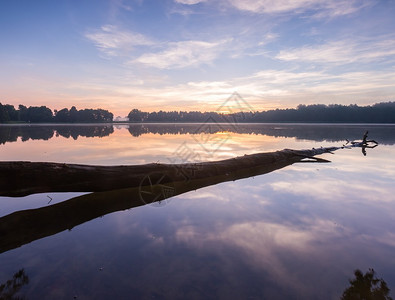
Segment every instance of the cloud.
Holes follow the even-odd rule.
[[[293,11],[297,9],[305,9],[313,5],[318,1],[310,0],[300,0],[298,1],[280,0],[230,0],[231,4],[238,9],[241,10],[257,13],[277,13],[284,12]]]
[[[205,0],[173,0],[177,3],[188,5],[193,5],[203,2],[207,1]]]
[[[55,97],[59,98],[60,94],[72,96],[81,100],[95,99],[95,103],[107,107],[111,106],[111,111],[118,110],[117,114],[125,115],[130,109],[130,103],[134,103],[135,107],[145,110],[152,111],[160,107],[164,110],[191,110],[214,111],[236,90],[255,110],[295,107],[298,103],[316,103],[331,104],[335,103],[352,104],[358,99],[359,104],[370,104],[381,101],[390,101],[395,93],[394,83],[395,71],[379,71],[349,72],[341,74],[333,74],[323,71],[300,72],[295,70],[261,70],[248,76],[219,81],[194,81],[178,84],[171,84],[165,78],[160,82],[145,80],[137,85],[138,77],[123,80],[115,76],[111,79],[96,80],[92,77],[91,82],[77,82],[66,90],[64,84],[56,83],[60,87]],[[121,114],[120,110],[125,110]]]
[[[259,43],[259,44],[257,45],[262,46],[274,41],[275,40],[279,38],[279,35],[275,33],[268,33],[264,35],[262,39]]]
[[[185,225],[178,228],[175,234],[176,240],[194,249],[209,249],[214,245],[225,246],[241,253],[240,257],[247,257],[246,263],[251,264],[256,268],[260,268],[270,274],[271,279],[290,290],[300,290],[306,278],[300,276],[300,268],[296,273],[294,266],[288,262],[295,259],[308,265],[312,257],[317,261],[324,261],[329,265],[337,258],[332,254],[338,244],[332,241],[345,242],[350,235],[355,240],[360,236],[354,237],[352,229],[337,226],[333,221],[319,218],[304,218],[299,224],[288,220],[281,223],[275,223],[268,221],[254,221],[234,223],[227,227],[222,224],[214,224],[207,232],[195,226]],[[315,268],[307,267],[310,273]],[[304,293],[309,293],[309,287]]]
[[[149,66],[161,69],[177,69],[200,65],[203,64],[208,64],[215,60],[224,49],[224,45],[231,41],[226,39],[218,42],[194,41],[195,40],[188,41],[172,42],[167,45],[167,49],[163,51],[155,53],[148,53],[144,54],[131,62],[133,63],[140,63]]]
[[[333,74],[322,71],[299,72],[294,70],[264,70],[248,76],[235,78],[224,81],[198,81],[185,84],[175,85],[150,90],[150,93],[145,93],[146,96],[156,94],[162,99],[183,99],[184,105],[198,107],[204,103],[211,104],[211,110],[235,91],[241,94],[245,100],[258,110],[274,108],[280,106],[291,107],[296,103],[316,103],[318,98],[321,103],[338,103],[349,104],[354,103],[356,96],[371,104],[373,94],[377,95],[377,91],[381,91],[382,96],[394,94],[393,80],[395,73],[391,72],[368,71],[364,72],[349,72],[342,74]]]
[[[196,10],[193,9],[193,6],[197,4],[206,2],[208,0],[174,0],[174,2],[182,5],[174,5],[169,12],[171,14],[179,14],[185,17],[195,14],[199,14],[203,12]]]
[[[195,14],[196,12],[188,7],[189,8],[183,7],[173,7],[169,12],[169,14],[177,14],[181,15],[185,17]]]
[[[289,102],[302,101],[306,103],[316,102],[318,96],[321,103],[329,103],[338,102],[349,103],[357,96],[362,100],[372,99],[372,94],[375,94],[377,99],[378,91],[386,95],[393,95],[394,91],[393,80],[395,73],[391,71],[384,72],[380,71],[350,72],[335,74],[325,71],[315,71],[301,72],[289,70],[265,70],[256,73],[249,77],[239,78],[234,85],[239,93],[247,98],[280,99],[283,103]]]
[[[319,18],[335,17],[342,16],[352,14],[366,7],[374,4],[373,2],[367,1],[344,0],[342,1],[333,0],[329,1],[323,1],[324,4],[321,10],[317,11],[314,17]]]
[[[111,57],[121,57],[125,59],[125,63],[131,65],[137,63],[160,69],[178,69],[198,66],[202,64],[209,64],[215,60],[225,49],[225,45],[230,43],[233,39],[224,39],[213,42],[198,40],[192,40],[172,42],[166,42],[154,41],[150,38],[142,34],[128,30],[123,30],[113,25],[104,25],[100,29],[85,34],[85,37],[92,41],[101,52]],[[139,56],[135,50],[138,47],[146,47],[145,52]],[[155,52],[155,49],[162,49]],[[138,52],[141,53],[141,48]]]
[[[89,40],[93,41],[98,48],[104,53],[110,56],[115,56],[124,55],[131,51],[134,47],[139,46],[146,46],[153,45],[152,41],[144,35],[127,30],[120,30],[117,26],[111,25],[105,25],[98,30],[88,33],[85,35]]]
[[[378,60],[382,58],[395,55],[395,39],[389,39],[373,40],[347,40],[331,42],[322,45],[304,46],[299,48],[295,48],[287,50],[282,50],[275,58],[285,61],[296,61],[322,63],[334,63],[341,64],[359,62],[357,63],[366,62],[370,62]]]
[[[234,7],[240,10],[255,13],[277,14],[278,13],[302,13],[308,11],[316,11],[315,17],[327,17],[332,16],[332,17],[354,13],[367,5],[367,1],[345,0],[269,0],[229,0]]]
[[[286,50],[282,50],[275,58],[286,61],[299,61],[322,62],[351,62],[350,58],[351,59],[355,59],[352,56],[352,45],[348,44],[344,42],[332,42],[324,45],[314,46],[308,46]]]

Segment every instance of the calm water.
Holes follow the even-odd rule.
[[[218,184],[187,192],[157,203],[107,214],[69,229],[53,233],[14,249],[4,250],[0,253],[0,284],[12,278],[22,268],[28,279],[17,294],[30,299],[172,299],[339,299],[357,267],[365,272],[371,267],[386,281],[394,298],[395,287],[395,125],[238,125],[193,124],[187,125],[154,124],[146,125],[90,126],[0,126],[0,157],[2,161],[23,160],[107,165],[152,163],[180,163],[224,159],[246,154],[279,150],[286,148],[301,149],[344,144],[346,140],[358,140],[368,128],[370,137],[381,144],[363,155],[361,149],[341,150],[320,156],[332,163],[297,163],[264,175]],[[22,210],[47,207],[84,194],[82,193],[42,193],[18,198],[0,197],[0,218]],[[56,219],[48,223],[48,232],[56,226]],[[120,197],[129,196],[114,196],[114,203]]]

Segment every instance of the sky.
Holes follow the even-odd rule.
[[[173,110],[185,110],[216,111],[234,92],[239,94],[250,109],[261,110],[295,107],[299,104],[349,104],[368,105],[379,102],[395,101],[395,0],[361,0],[143,0],[0,0],[0,102],[4,104],[35,106],[45,105],[52,109],[68,107],[108,109],[117,116],[126,116],[131,109],[136,108],[144,111]]]

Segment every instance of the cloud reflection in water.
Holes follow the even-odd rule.
[[[169,298],[188,297],[235,299],[246,298],[293,299],[297,298],[334,299],[339,298],[355,268],[366,270],[371,266],[387,281],[390,288],[394,291],[395,282],[393,254],[395,250],[395,211],[393,207],[395,174],[395,154],[393,146],[381,145],[363,157],[359,149],[339,151],[323,157],[334,161],[330,164],[296,164],[269,174],[208,187],[172,198],[168,205],[158,208],[146,206],[107,215],[54,236],[39,240],[1,255],[0,260],[3,269],[12,272],[23,266],[32,274],[28,292],[37,296],[73,296],[72,292],[98,298],[131,295],[142,298],[165,296]],[[103,162],[103,164],[165,161],[189,135],[163,135],[148,133],[135,137],[123,128],[104,138],[68,140],[28,141],[30,153],[17,142],[2,145],[1,152],[9,159],[42,159],[43,148],[50,151],[52,160],[90,163]],[[211,158],[243,154],[248,151],[289,148],[310,148],[334,143],[327,141],[312,141],[300,133],[297,137],[277,138],[271,136],[234,134],[228,144]],[[1,279],[11,276],[0,269]],[[29,202],[28,197],[16,200]],[[46,257],[37,254],[49,253]],[[39,201],[39,197],[29,199]]]

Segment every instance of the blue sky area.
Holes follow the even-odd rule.
[[[148,111],[159,110],[192,110],[215,111],[233,92],[237,92],[256,110],[295,107],[299,104],[320,103],[357,104],[364,105],[385,101],[395,101],[395,1],[354,0],[277,0],[80,0],[0,0],[0,102],[9,104],[42,105],[57,109],[74,105],[78,108],[104,108],[124,117],[133,107]]]

